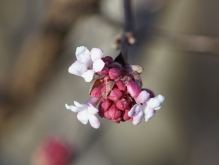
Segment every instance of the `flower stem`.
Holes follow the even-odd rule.
[[[133,19],[132,15],[131,0],[123,0],[124,16],[124,24],[122,37],[121,44],[121,52],[123,56],[125,61],[129,60],[128,59],[128,51],[129,41],[128,34],[131,34],[133,30]]]

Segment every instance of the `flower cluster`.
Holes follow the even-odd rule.
[[[139,124],[143,118],[146,122],[147,121],[154,116],[156,112],[161,106],[165,98],[161,95],[155,96],[152,91],[142,88],[142,82],[139,74],[143,71],[143,67],[130,65],[121,60],[114,60],[109,56],[103,57],[103,53],[101,49],[94,48],[89,51],[86,47],[82,46],[76,49],[76,56],[77,60],[69,67],[69,73],[74,74],[80,76],[84,78],[86,82],[92,82],[90,93],[91,97],[88,101],[83,104],[74,101],[74,105],[70,106],[66,104],[66,108],[74,112],[78,112],[77,118],[84,124],[90,123],[93,128],[99,128],[100,124],[98,119],[95,115],[97,114],[101,117],[112,121],[118,123],[123,122],[129,120],[135,125]]]

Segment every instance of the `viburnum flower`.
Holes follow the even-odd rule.
[[[74,104],[75,106],[72,105],[70,106],[66,104],[66,109],[68,109],[72,111],[73,112],[78,112],[77,117],[80,122],[86,125],[88,122],[89,121],[91,126],[96,129],[99,128],[100,124],[98,118],[94,115],[98,113],[98,109],[95,108],[95,107],[98,103],[100,99],[96,98],[90,98],[86,103],[82,104],[81,104],[76,101],[74,101]]]
[[[33,159],[33,164],[36,165],[72,165],[72,163],[74,160],[74,151],[71,145],[70,145],[64,140],[57,137],[50,137],[48,138],[47,138],[39,145],[34,154]]]
[[[88,120],[93,128],[99,128],[100,124],[95,114],[97,114],[101,117],[112,121],[118,123],[130,120],[135,125],[139,124],[143,118],[147,121],[154,116],[155,112],[160,108],[165,98],[161,95],[155,96],[152,91],[142,88],[142,81],[140,75],[143,71],[143,68],[137,65],[130,65],[125,62],[121,53],[115,60],[109,56],[103,57],[103,53],[101,49],[94,48],[90,51],[85,47],[77,47],[76,53],[77,61],[70,66],[69,72],[76,75],[84,77],[86,82],[90,82],[95,74],[95,78],[92,83],[89,94],[91,95],[91,99],[84,104],[80,104],[75,101],[73,106],[68,106],[66,103],[66,108],[74,112],[78,112],[77,118],[84,124],[88,124]]]
[[[144,118],[146,122],[155,115],[156,111],[156,110],[160,109],[161,106],[164,100],[164,97],[161,95],[155,96],[157,97],[150,98],[150,94],[145,90],[142,90],[141,92],[136,99],[135,98],[136,103],[129,112],[128,115],[131,117],[133,117],[133,121],[132,121],[134,125],[136,125],[140,123],[142,119],[143,118]]]
[[[80,76],[84,78],[86,82],[88,82],[92,81],[94,74],[94,73],[102,70],[105,64],[101,59],[103,55],[103,54],[102,50],[98,48],[94,48],[90,51],[85,47],[83,46],[77,47],[76,52],[76,54],[75,52],[77,60],[68,68],[69,73],[74,74],[78,76]]]

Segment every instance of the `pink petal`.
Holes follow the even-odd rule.
[[[141,92],[135,100],[137,103],[143,103],[148,99],[150,95],[147,91],[144,90],[142,91]]]
[[[96,129],[99,128],[100,124],[99,120],[98,119],[95,115],[91,115],[90,113],[89,117],[89,121],[91,126]]]
[[[99,59],[95,60],[95,62],[93,64],[93,69],[96,73],[97,72],[101,71],[104,67],[105,63],[100,59]]]
[[[94,114],[98,113],[98,109],[97,109],[91,104],[89,104],[88,109],[88,113],[90,114]]]
[[[132,117],[136,116],[140,111],[142,111],[141,105],[137,104],[135,104],[128,113],[129,116]]]
[[[78,61],[76,61],[69,67],[68,72],[75,75],[80,76],[85,72],[87,71],[87,66],[84,64]]]
[[[141,121],[143,117],[143,111],[140,111],[137,115],[133,117],[133,119],[132,123],[135,125],[139,124]]]
[[[85,110],[78,112],[77,117],[80,122],[84,124],[87,124],[88,123],[88,119],[89,115],[86,110]]]
[[[144,117],[146,122],[155,115],[156,111],[154,109],[147,107],[144,112]]]
[[[82,75],[80,76],[84,78],[86,82],[91,82],[93,78],[94,74],[94,70],[88,70],[82,74]]]
[[[97,59],[101,59],[103,57],[103,53],[101,49],[97,48],[92,48],[91,51],[91,58],[93,62],[97,60]]]
[[[86,47],[82,46],[76,48],[76,54],[75,52],[77,60],[81,62],[82,63],[84,63],[88,65],[93,61],[91,61],[90,52]]]

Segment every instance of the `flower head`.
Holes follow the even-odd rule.
[[[86,125],[88,122],[89,121],[91,126],[96,129],[99,128],[100,124],[98,118],[94,115],[98,113],[98,109],[95,108],[99,101],[99,99],[95,98],[91,98],[91,99],[86,102],[87,103],[81,104],[76,101],[74,101],[74,105],[69,106],[69,105],[65,104],[67,110],[68,109],[72,111],[73,112],[78,112],[77,117],[80,122]]]
[[[150,94],[145,90],[142,90],[141,92],[136,99],[135,98],[136,103],[129,112],[128,115],[131,117],[133,117],[133,124],[136,125],[140,123],[143,117],[144,118],[146,122],[147,121],[155,115],[156,111],[156,110],[160,109],[161,106],[164,100],[164,97],[161,95],[156,96],[152,98],[150,98]]]
[[[66,103],[66,108],[74,112],[78,112],[77,118],[84,124],[88,124],[88,120],[93,128],[99,128],[100,123],[94,114],[98,114],[101,117],[112,121],[118,123],[131,120],[135,126],[140,123],[143,118],[146,122],[152,117],[153,117],[158,109],[160,109],[161,105],[164,101],[164,97],[162,95],[154,96],[153,92],[147,89],[142,89],[142,83],[140,75],[143,71],[143,68],[137,65],[130,65],[125,62],[121,54],[114,60],[109,56],[103,57],[103,53],[101,49],[94,48],[89,51],[86,47],[82,46],[76,49],[76,56],[77,60],[69,67],[69,72],[79,76],[84,77],[85,81],[90,82],[95,74],[95,79],[92,83],[89,94],[93,97],[85,103],[81,104],[75,101],[73,106],[68,106]],[[97,105],[99,101],[99,105]]]
[[[101,59],[103,55],[102,50],[97,48],[93,48],[90,52],[86,47],[82,46],[79,46],[81,47],[77,47],[76,52],[76,58],[77,60],[68,68],[69,73],[74,74],[78,76],[80,76],[84,78],[86,82],[88,82],[92,81],[94,74],[102,70],[105,64]]]

